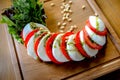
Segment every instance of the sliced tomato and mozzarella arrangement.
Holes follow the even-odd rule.
[[[76,34],[72,32],[60,33],[50,33],[50,31],[44,26],[40,24],[36,23],[30,23],[25,26],[22,32],[22,36],[23,40],[28,52],[28,56],[29,55],[35,59],[39,59],[38,58],[42,61],[47,62],[51,62],[51,61],[57,64],[59,64],[70,61],[80,61],[85,59],[86,58],[90,58],[96,56],[99,50],[101,50],[103,46],[104,46],[106,42],[106,38],[107,30],[102,20],[99,18],[95,16],[90,16],[84,28],[80,31],[76,33]]]

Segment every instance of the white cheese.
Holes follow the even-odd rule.
[[[32,58],[37,59],[38,58],[35,52],[34,47],[34,39],[35,35],[33,35],[28,42],[27,47],[27,51],[29,56],[34,57]]]
[[[91,25],[96,29],[98,28],[98,31],[104,31],[105,27],[105,26],[102,20],[99,18],[95,16],[90,16],[89,19]],[[98,22],[98,26],[97,24]]]
[[[38,55],[39,56],[41,60],[46,61],[46,62],[51,61],[47,55],[45,48],[46,42],[46,41],[50,35],[51,34],[46,34],[40,41],[38,45],[37,51]]]

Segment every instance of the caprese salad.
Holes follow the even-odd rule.
[[[106,42],[106,38],[107,30],[102,20],[98,17],[94,16],[90,16],[86,23],[85,27],[81,30],[76,33],[73,33],[73,30],[71,30],[77,26],[71,26],[71,27],[70,31],[63,33],[52,33],[47,29],[45,21],[46,18],[43,6],[43,3],[38,0],[12,0],[12,4],[13,3],[11,7],[6,9],[2,14],[2,19],[1,17],[0,23],[7,23],[9,32],[18,42],[23,43],[27,49],[27,51],[28,55],[35,59],[35,60],[38,59],[45,62],[53,62],[57,64],[60,64],[65,62],[74,61],[80,61],[85,59],[86,58],[90,58],[96,56],[99,50],[101,50],[103,46],[104,46]],[[61,13],[65,12],[62,19],[67,21],[70,22],[73,20],[69,17],[72,12],[71,7],[72,1],[69,1],[69,2],[65,4],[63,3],[61,7]],[[63,32],[63,30],[61,30],[65,28],[66,23],[63,20],[63,23],[59,22],[58,21],[58,25],[60,28],[60,32]],[[54,6],[54,2],[50,5],[53,7]],[[83,4],[82,8],[85,9],[85,7]]]
[[[104,46],[106,42],[106,38],[107,30],[102,20],[99,18],[95,16],[90,16],[86,23],[85,27],[83,29],[76,33],[71,32],[59,33],[51,33],[46,27],[41,24],[30,22],[32,23],[29,23],[23,28],[22,33],[22,38],[27,49],[28,55],[29,55],[35,59],[40,59],[42,61],[47,62],[51,62],[51,61],[57,64],[59,64],[70,61],[80,61],[85,59],[86,58],[90,58],[96,56],[96,55],[100,49],[101,50],[103,46]]]

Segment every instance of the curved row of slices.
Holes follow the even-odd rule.
[[[90,16],[86,23],[85,27],[80,31],[76,33],[76,34],[72,32],[60,33],[52,33],[44,26],[40,24],[31,22],[32,23],[28,23],[24,28],[22,32],[22,37],[24,41],[24,43],[27,49],[29,55],[35,59],[39,59],[45,62],[49,62],[51,61],[58,64],[65,62],[71,61],[80,61],[86,58],[90,58],[96,56],[96,55],[100,49],[102,49],[103,46],[106,42],[106,35],[107,31],[104,24],[102,20],[95,16]]]

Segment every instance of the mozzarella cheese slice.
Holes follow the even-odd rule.
[[[33,57],[34,59],[38,59],[38,58],[35,52],[34,47],[34,39],[35,35],[33,35],[28,42],[27,47],[27,51],[29,56]]]
[[[45,48],[46,42],[46,41],[50,35],[51,34],[46,34],[40,41],[38,45],[37,51],[38,55],[39,56],[41,60],[46,61],[46,62],[51,61],[47,55]]]
[[[26,37],[28,34],[28,32],[29,34],[32,30],[30,26],[30,23],[29,23],[24,27],[23,32],[23,38],[25,42]]]
[[[60,48],[61,40],[61,36],[64,34],[59,34],[55,39],[52,46],[52,52],[55,59],[60,62],[65,62],[69,61],[64,55],[61,50]]]
[[[107,37],[103,36],[98,35],[91,30],[88,26],[85,26],[85,29],[92,40],[98,44],[102,46],[106,43],[106,38]]]
[[[104,31],[105,27],[104,23],[103,22],[100,18],[98,18],[95,16],[90,16],[89,19],[90,23],[93,27],[99,31]],[[98,26],[97,24],[98,22]]]
[[[84,38],[83,31],[81,31],[79,37],[80,35],[80,40],[82,44],[82,46],[86,53],[91,57],[96,56],[97,52],[98,54],[98,49],[93,49],[88,46],[85,42]]]
[[[77,49],[74,44],[76,43],[74,41],[75,35],[70,35],[67,42],[67,50],[69,55],[73,61],[80,61],[84,59],[86,57],[83,57],[79,51]]]

